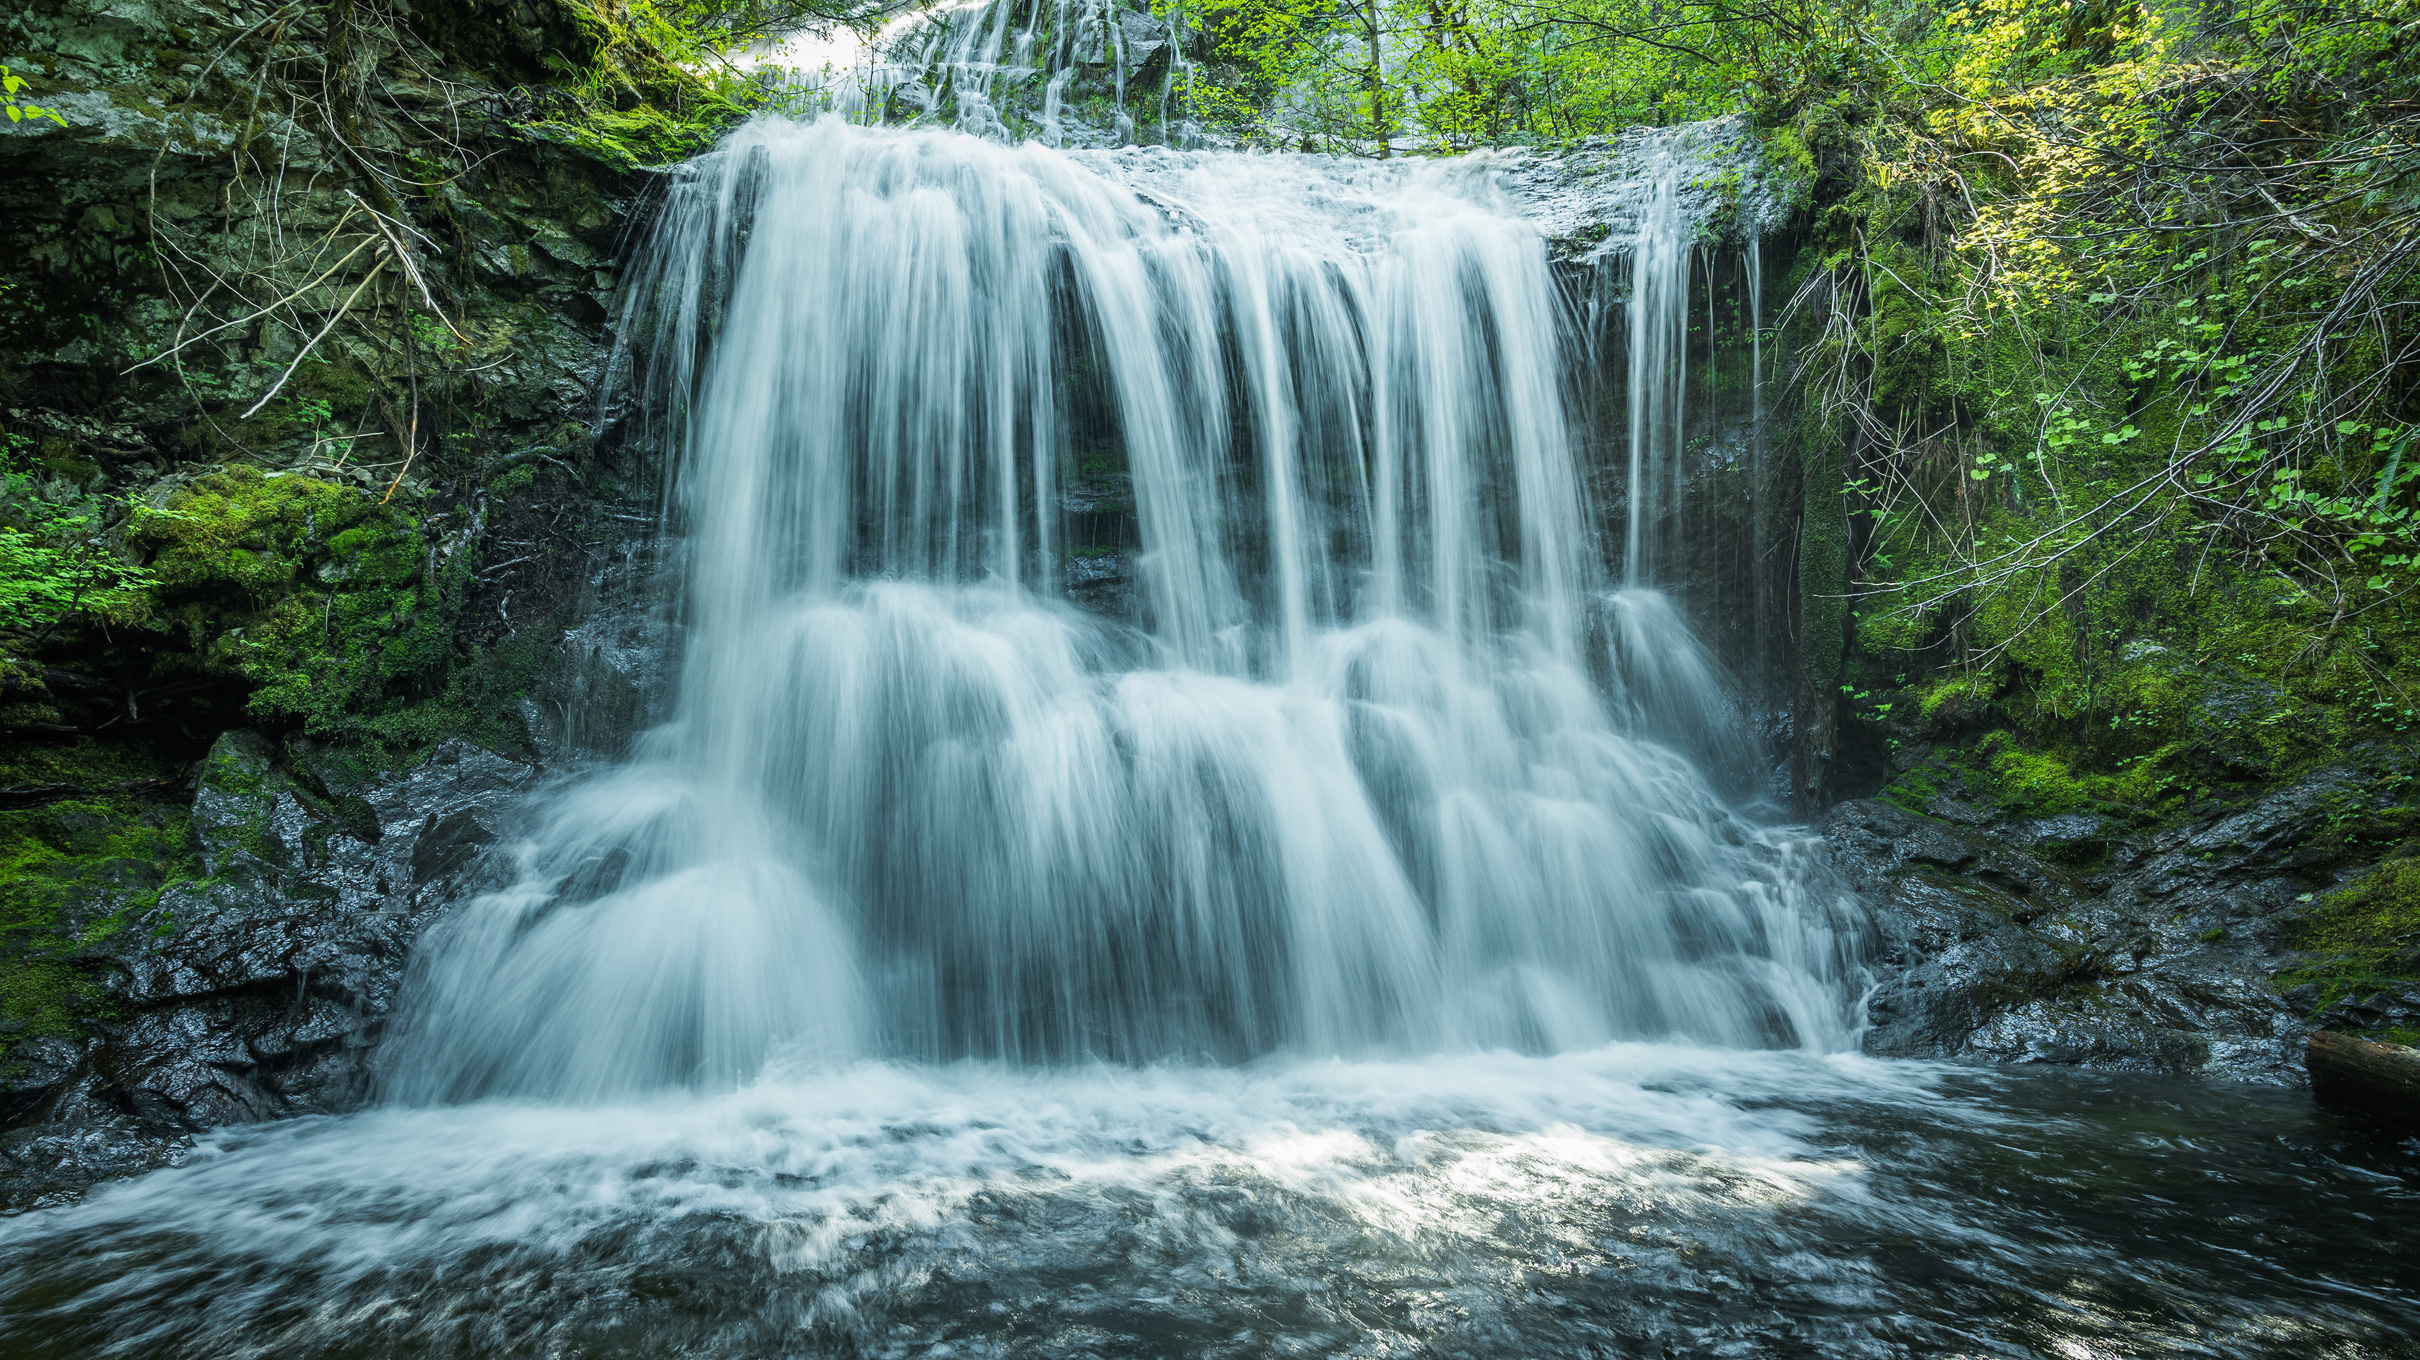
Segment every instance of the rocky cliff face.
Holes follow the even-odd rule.
[[[280,749],[255,730],[237,729],[220,738],[201,768],[189,826],[202,876],[167,885],[121,929],[94,941],[85,958],[105,966],[112,1015],[84,1034],[44,1034],[16,1044],[0,1092],[15,1117],[5,1138],[6,1192],[20,1206],[50,1201],[96,1178],[149,1167],[179,1155],[192,1131],[217,1125],[353,1108],[371,1093],[373,1054],[414,940],[431,916],[490,878],[513,796],[537,777],[533,766],[454,740],[408,769],[376,773],[308,740]]]
[[[63,610],[0,605],[0,1197],[23,1205],[174,1156],[188,1133],[214,1124],[346,1108],[368,1092],[371,1053],[412,941],[433,912],[478,882],[508,802],[549,757],[612,744],[639,718],[630,619],[610,608],[646,570],[656,493],[616,439],[598,440],[617,252],[648,182],[540,117],[549,57],[585,60],[577,15],[562,7],[230,6],[133,0],[107,5],[40,3],[0,22],[0,56],[59,117],[0,126],[0,521],[64,581],[112,581]]]

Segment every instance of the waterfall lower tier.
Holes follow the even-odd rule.
[[[759,122],[687,169],[671,195],[625,323],[652,338],[651,407],[676,463],[687,629],[676,715],[628,766],[572,781],[538,809],[517,886],[463,909],[421,952],[392,1079],[409,1100],[512,1093],[595,1099],[680,1083],[736,1084],[774,1056],[1152,1060],[1509,1047],[1542,1052],[1632,1037],[1837,1049],[1853,1039],[1854,934],[1778,836],[1734,816],[1721,794],[1754,762],[1710,663],[1661,596],[1611,587],[1569,407],[1576,347],[1540,241],[1473,170],[1154,151],[1081,157],[954,136]],[[1074,608],[1068,583],[1104,554],[1126,564],[1118,616]],[[1645,215],[1643,249],[1687,252],[1670,212]]]

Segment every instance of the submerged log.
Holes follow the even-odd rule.
[[[2370,1041],[2329,1031],[2317,1031],[2309,1037],[2305,1057],[2314,1093],[2323,1102],[2354,1110],[2402,1127],[2420,1129],[2420,1051],[2403,1045]]]

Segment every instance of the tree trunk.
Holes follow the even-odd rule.
[[[2420,1051],[2401,1045],[2369,1041],[2321,1030],[2310,1035],[2305,1057],[2315,1096],[2325,1103],[2353,1110],[2403,1128],[2420,1128]]]

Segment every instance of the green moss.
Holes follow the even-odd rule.
[[[1934,611],[1908,608],[1857,611],[1856,616],[1856,635],[1858,647],[1870,656],[1889,658],[1918,653],[1928,647],[1935,629]]]
[[[466,552],[442,560],[411,506],[387,504],[356,488],[299,476],[274,477],[237,465],[197,482],[136,533],[136,546],[149,550],[162,591],[158,622],[182,632],[192,651],[188,665],[249,684],[248,710],[257,720],[388,751],[409,752],[451,732],[495,726],[495,713],[471,714],[445,699],[457,691],[451,612],[475,569]]]
[[[1949,723],[1975,713],[1992,702],[1997,687],[1996,678],[1988,673],[1969,673],[1943,677],[1920,687],[1916,709],[1922,718],[1931,723]]]
[[[1908,674],[1895,709],[1921,718],[1904,736],[1965,745],[2006,807],[2033,813],[2093,800],[2133,808],[2155,819],[2181,815],[2210,797],[2239,800],[2353,758],[2365,746],[2402,743],[2420,714],[2420,616],[2412,601],[2389,599],[2368,605],[2358,625],[2273,569],[2211,553],[2181,517],[2090,540],[2069,562],[2010,580],[1962,614],[1950,604],[1955,637],[1937,670],[1898,633],[1870,622],[1857,633],[1857,647],[1872,668]],[[1977,532],[2001,543],[2049,531],[2054,508],[1992,501]],[[1889,542],[1889,567],[1900,576],[1923,578],[1951,568],[1936,545],[1903,537]],[[1890,609],[1887,596],[1860,606],[1869,621]]]
[[[76,1037],[86,1033],[89,1022],[100,1017],[108,998],[96,980],[85,971],[70,965],[43,959],[0,957],[0,1071],[6,1070],[8,1053],[22,1040],[45,1037]]]
[[[1909,811],[1924,814],[1933,798],[1942,794],[1942,766],[1937,763],[1927,763],[1892,779],[1880,793],[1882,798]]]
[[[537,471],[535,467],[526,464],[508,470],[488,483],[487,490],[490,495],[499,499],[508,497],[530,485],[536,479]]]
[[[2308,954],[2304,962],[2276,977],[2277,984],[2286,990],[2317,982],[2322,988],[2315,1011],[2347,997],[2364,997],[2398,983],[2420,978],[2420,859],[2390,859],[2347,888],[2319,899],[2287,932],[2287,941]]]
[[[1814,158],[1807,145],[1806,137],[1796,125],[1786,125],[1770,131],[1766,143],[1767,152],[1777,164],[1787,168],[1791,178],[1810,185],[1818,173]]]
[[[1999,802],[2010,810],[2027,815],[2052,815],[2083,810],[2106,799],[2108,780],[2079,775],[2064,756],[2054,751],[2019,749],[2013,742],[2001,741],[1991,753],[1989,764]]]
[[[206,785],[237,797],[251,797],[272,790],[270,767],[263,760],[222,743],[214,746],[197,771],[197,784]]]
[[[2195,795],[2206,790],[2190,760],[2191,746],[2182,741],[2168,744],[2123,763],[2122,771],[2108,784],[2111,799],[2155,818],[2168,816],[2182,810]]]
[[[104,984],[109,968],[104,948],[154,905],[162,887],[189,872],[188,817],[185,809],[105,796],[0,813],[0,1062],[5,1062],[5,1049],[28,1037],[78,1035],[117,1016],[118,1007]]]
[[[164,586],[190,591],[239,592],[258,597],[274,597],[293,587],[303,566],[338,534],[379,513],[379,507],[358,489],[305,477],[266,477],[256,469],[236,465],[204,478],[177,496],[135,535],[137,544],[152,550],[151,568]]]
[[[21,742],[0,745],[0,786],[20,789],[66,787],[109,789],[170,779],[178,770],[177,763],[139,746],[107,744],[85,735],[61,744]]]
[[[2093,698],[2094,715],[2105,714],[2107,738],[2099,744],[2107,751],[2121,755],[2138,755],[2174,740],[2184,732],[2191,707],[2200,695],[2196,679],[2175,669],[2145,662],[2121,665]]]

